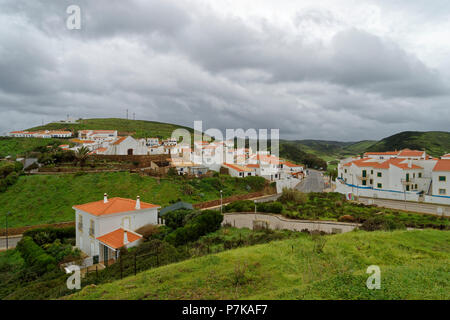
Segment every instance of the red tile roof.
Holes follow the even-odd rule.
[[[425,151],[414,150],[406,149],[402,149],[398,155],[398,156],[405,157],[420,157],[424,155]]]
[[[126,136],[118,138],[115,142],[112,143],[112,145],[118,145],[122,143],[127,137]]]
[[[364,156],[371,155],[397,155],[398,153],[398,151],[391,151],[387,152],[368,152],[364,153]]]
[[[389,159],[382,162],[373,161],[373,159],[369,158],[365,158],[361,159],[346,163],[344,166],[350,166],[353,164],[359,167],[372,167],[378,169],[389,169],[390,165],[393,165],[399,168],[404,169],[423,169],[423,168],[417,165],[413,164],[409,168],[408,160],[396,158]]]
[[[222,164],[224,165],[235,170],[239,172],[249,172],[252,170],[250,169],[245,166],[238,165],[234,164],[224,163]]]
[[[109,201],[105,204],[103,200],[84,204],[74,206],[74,208],[84,211],[97,216],[100,216],[117,213],[133,211],[136,211],[136,200],[129,199],[116,197],[107,200]],[[160,206],[154,204],[146,203],[141,201],[140,203],[141,209],[155,208],[159,208]]]
[[[121,228],[119,228],[109,233],[96,238],[96,239],[110,247],[114,249],[118,249],[124,246],[124,236],[125,230]],[[138,240],[142,238],[142,236],[130,231],[127,231],[127,235],[128,243],[131,243]]]
[[[450,159],[439,159],[433,169],[433,171],[450,171]]]

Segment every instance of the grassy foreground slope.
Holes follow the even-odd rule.
[[[222,188],[224,197],[233,195],[259,191],[252,187],[248,189],[249,179],[241,179],[228,176],[221,176],[217,178],[207,178],[188,181],[178,178],[170,178],[158,180],[152,177],[144,177],[126,172],[117,172],[113,173],[92,173],[81,175],[75,174],[53,175],[39,175],[21,176],[16,183],[0,195],[0,221],[5,221],[5,213],[10,211],[12,215],[8,218],[9,227],[17,227],[41,224],[62,222],[75,220],[73,205],[102,200],[105,192],[111,197],[122,197],[135,199],[138,194],[143,201],[165,206],[171,202],[180,199],[194,203],[213,200],[220,198],[220,192]],[[251,177],[253,181],[257,177]]]
[[[116,118],[98,118],[96,119],[86,119],[80,120],[78,124],[56,123],[50,123],[45,125],[32,128],[29,130],[51,130],[66,129],[78,131],[79,130],[90,129],[116,130],[119,132],[124,132],[133,133],[133,136],[137,138],[152,137],[169,138],[175,129],[182,128],[187,130],[192,133],[193,129],[186,127],[173,124],[152,121],[138,120],[131,120]]]
[[[19,155],[23,155],[34,150],[38,147],[47,146],[51,144],[63,144],[67,143],[67,140],[59,139],[51,139],[29,138],[2,137],[0,137],[0,157],[10,156],[14,157]]]
[[[308,235],[295,239],[276,241],[266,244],[237,249],[185,261],[146,271],[122,280],[98,286],[89,286],[68,298],[75,299],[324,299],[450,299],[450,233],[443,231],[426,230],[422,231],[368,232],[360,231],[330,236],[321,254],[313,252],[314,243]],[[381,269],[381,290],[367,290],[366,283],[368,276],[366,270],[369,265],[378,265]]]

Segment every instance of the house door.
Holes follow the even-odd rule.
[[[128,155],[133,155],[133,149],[128,149],[127,152]]]

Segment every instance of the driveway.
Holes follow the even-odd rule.
[[[324,180],[322,174],[318,171],[313,170],[309,169],[309,175],[305,177],[306,178],[295,187],[299,191],[307,193],[312,192],[323,192],[325,186],[324,184]]]

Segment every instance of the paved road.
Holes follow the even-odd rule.
[[[422,213],[432,214],[442,216],[450,216],[450,206],[427,203],[420,203],[409,201],[405,201],[386,199],[377,199],[365,197],[359,197],[359,202],[366,204],[375,204],[379,206],[394,209],[403,210]]]
[[[313,170],[309,170],[309,175],[301,182],[296,186],[296,189],[303,192],[307,193],[310,192],[323,192],[325,186],[324,184],[324,180],[322,174],[318,171]]]
[[[8,248],[12,248],[16,247],[17,243],[21,240],[22,236],[12,236],[8,237]],[[6,237],[0,237],[0,251],[6,249]]]

